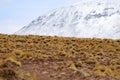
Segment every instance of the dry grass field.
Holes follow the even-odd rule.
[[[104,39],[98,39],[92,38],[94,39],[86,38],[75,38],[61,37],[39,36],[35,36],[31,35],[25,36],[12,35],[0,34],[0,80],[120,80],[120,40]]]

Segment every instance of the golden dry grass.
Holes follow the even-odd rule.
[[[62,80],[75,80],[73,79],[68,79],[66,78],[71,76],[69,75],[74,75],[73,77],[80,79],[86,78],[85,80],[87,80],[87,76],[88,77],[93,77],[95,78],[93,80],[98,80],[96,79],[95,79],[96,76],[101,77],[108,77],[104,79],[106,80],[113,79],[118,80],[116,79],[120,79],[120,40],[104,39],[98,39],[92,38],[94,39],[86,38],[78,38],[60,37],[40,36],[36,36],[30,35],[26,36],[10,35],[0,34],[0,80],[23,80],[21,79],[28,80],[39,80],[36,75],[38,74],[35,72],[30,76],[30,71],[25,71],[24,66],[29,64],[31,63],[28,64],[27,61],[31,61],[32,62],[31,64],[34,64],[38,66],[46,64],[51,71],[47,71],[47,67],[45,72],[44,70],[43,73],[55,79],[56,80],[59,78]],[[37,59],[40,60],[39,63],[33,61]],[[48,66],[52,66],[52,68],[50,67]],[[35,71],[36,71],[36,67],[34,71]],[[52,72],[53,69],[53,74]],[[54,71],[57,70],[56,72]]]

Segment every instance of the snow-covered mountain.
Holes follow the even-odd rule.
[[[99,38],[105,38],[120,39],[120,0],[80,0],[80,2],[67,7],[63,7],[58,9],[55,9],[41,16],[40,16],[35,20],[34,20],[28,25],[24,27],[20,30],[15,33],[16,34],[24,35],[25,34],[45,35],[49,35],[52,36],[56,35],[57,36],[74,37],[89,38],[94,38],[92,37]]]

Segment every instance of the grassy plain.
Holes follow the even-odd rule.
[[[12,35],[0,34],[0,80],[120,80],[120,40],[104,39],[100,39],[92,38],[94,39],[86,38],[79,38],[59,37],[53,36],[55,37],[47,36],[40,36],[30,35],[24,36]]]

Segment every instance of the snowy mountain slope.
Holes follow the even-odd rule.
[[[30,24],[24,27],[20,30],[15,33],[16,34],[27,34],[44,35],[48,35],[55,36],[53,35],[62,36],[76,37],[89,38],[94,38],[92,37],[101,38],[105,38],[120,39],[120,4],[120,0],[81,0],[80,2],[67,7],[63,7],[58,9],[55,9],[51,11],[46,14],[39,17],[35,20],[30,23]]]

